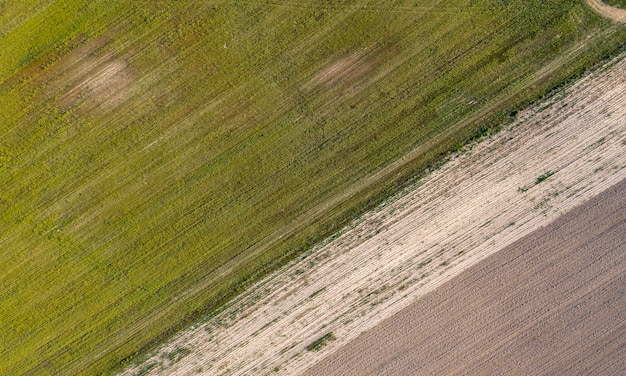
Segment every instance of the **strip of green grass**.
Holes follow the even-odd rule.
[[[335,2],[211,1],[60,1],[35,4],[16,2],[3,5],[15,21],[0,27],[0,260],[0,332],[0,374],[107,374],[125,365],[182,326],[218,308],[226,300],[398,189],[447,151],[508,119],[510,113],[624,45],[626,32],[590,12],[582,3],[563,0],[531,1],[357,1]],[[86,83],[88,67],[99,65],[124,69],[111,77],[95,69],[112,87],[94,79]],[[392,164],[415,148],[409,163]]]

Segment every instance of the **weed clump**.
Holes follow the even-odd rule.
[[[336,338],[331,331],[313,342],[306,347],[307,351],[318,351],[326,345],[327,343],[336,339]]]
[[[554,174],[554,172],[550,171],[548,171],[538,177],[537,178],[535,182],[535,185],[537,185],[548,179],[548,178]]]

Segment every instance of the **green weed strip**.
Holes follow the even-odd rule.
[[[608,5],[613,6],[620,8],[626,9],[626,0],[604,0],[602,1]]]
[[[108,1],[62,0],[5,3],[0,22],[0,207],[2,352],[0,356],[0,374],[105,374],[119,370],[180,329],[217,309],[253,282],[273,271],[436,165],[443,155],[472,139],[496,130],[520,109],[597,62],[623,49],[626,31],[592,13],[581,1],[478,1],[346,2],[287,2]]]

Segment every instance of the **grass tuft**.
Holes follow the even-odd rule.
[[[306,347],[307,351],[318,351],[325,346],[331,341],[335,340],[336,339],[332,332],[330,332],[319,338],[310,344]]]
[[[546,180],[554,174],[554,172],[550,171],[548,171],[538,177],[537,178],[535,182],[535,185],[537,185],[545,181]]]

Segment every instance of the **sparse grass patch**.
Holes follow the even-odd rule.
[[[160,366],[159,365],[157,362],[150,362],[150,363],[143,365],[137,372],[134,376],[143,376],[149,374],[150,372],[151,371],[156,368]]]
[[[309,295],[309,298],[313,298],[319,294],[325,291],[326,289],[326,287],[324,287],[316,291]]]
[[[306,347],[307,351],[318,351],[330,342],[336,339],[332,332],[329,332],[323,336],[313,342]]]
[[[626,9],[626,0],[601,0],[608,5]]]
[[[418,264],[417,269],[420,269],[429,264],[433,261],[432,260],[431,258],[428,259],[423,261]]]
[[[163,353],[163,357],[169,361],[171,363],[176,363],[186,356],[190,354],[191,350],[187,348],[183,347],[177,347],[177,348],[171,351],[164,354]]]
[[[546,171],[546,172],[538,177],[537,178],[535,182],[535,185],[537,185],[543,182],[553,175],[555,173],[551,171]]]

